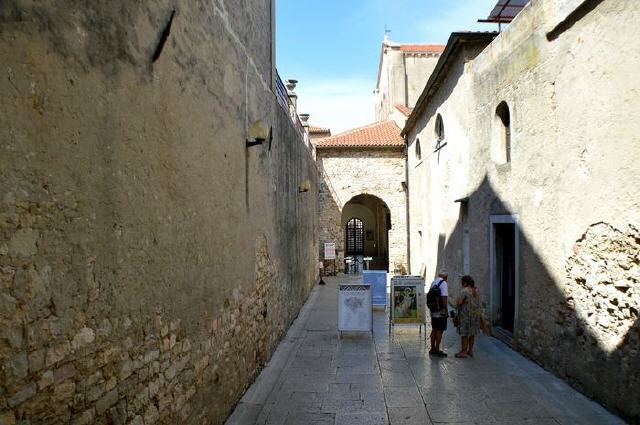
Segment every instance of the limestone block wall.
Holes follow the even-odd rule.
[[[323,148],[317,150],[317,160],[320,177],[320,248],[326,242],[336,242],[336,249],[344,253],[344,231],[341,225],[341,216],[344,205],[355,196],[362,194],[373,195],[385,202],[391,213],[392,228],[389,232],[389,266],[392,271],[395,263],[407,268],[406,225],[406,196],[401,184],[405,179],[403,149],[349,149]]]
[[[436,115],[442,113],[447,134],[457,134],[441,161],[431,160],[425,180],[409,178],[410,194],[415,186],[423,184],[424,204],[443,203],[443,210],[430,210],[424,216],[433,232],[425,245],[437,253],[438,263],[459,270],[463,262],[463,231],[466,225],[470,233],[470,273],[476,278],[488,310],[495,309],[496,276],[491,273],[490,216],[507,215],[517,219],[519,232],[516,314],[513,346],[632,422],[639,421],[640,377],[640,328],[638,310],[640,303],[638,236],[640,204],[635,194],[640,166],[639,122],[627,119],[640,111],[640,80],[632,76],[640,64],[640,46],[623,41],[635,36],[640,5],[633,1],[607,2],[565,2],[541,0],[531,2],[510,26],[472,61],[455,60],[410,137],[411,142],[432,134]],[[495,109],[504,100],[509,106],[511,117],[511,162],[497,163],[494,150],[499,127]],[[437,176],[458,165],[468,163],[468,172],[457,179],[437,180]],[[462,194],[469,198],[466,210],[451,201]],[[628,48],[622,50],[611,47],[625,44]]]
[[[272,5],[268,0],[241,4],[235,1],[191,2],[50,2],[46,4],[8,0],[0,3],[0,171],[0,424],[176,424],[221,423],[269,357],[316,281],[318,253],[317,170],[308,150],[273,96],[271,55]],[[248,126],[257,119],[274,128],[273,144],[245,149]],[[311,180],[311,192],[297,193],[300,181]]]

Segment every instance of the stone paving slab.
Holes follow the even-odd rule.
[[[487,425],[542,425],[625,424],[621,420],[562,381],[493,338],[479,337],[474,359],[456,359],[453,355],[459,347],[459,340],[452,326],[445,335],[444,348],[451,355],[446,358],[433,358],[428,355],[428,343],[416,327],[398,327],[389,335],[386,313],[382,311],[374,311],[374,333],[370,334],[348,333],[339,338],[337,330],[337,286],[339,278],[324,278],[328,285],[316,287],[274,355],[255,382],[247,391],[226,423],[230,425],[425,425],[430,424]]]

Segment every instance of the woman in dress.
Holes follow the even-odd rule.
[[[461,278],[461,282],[462,288],[460,296],[456,299],[458,323],[458,332],[461,336],[461,350],[454,356],[461,358],[473,357],[473,349],[475,340],[475,336],[479,334],[480,330],[481,313],[480,302],[474,280],[471,276],[466,275]]]

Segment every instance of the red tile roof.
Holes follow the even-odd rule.
[[[411,115],[411,113],[413,110],[414,109],[403,105],[398,104],[400,105],[395,105],[395,108],[399,110],[403,115],[407,116],[407,117]]]
[[[321,148],[346,147],[396,147],[405,145],[400,133],[400,128],[396,125],[394,121],[388,121],[380,122],[357,128],[329,137],[321,139],[317,142],[316,147]]]
[[[429,53],[441,53],[444,51],[445,45],[433,44],[404,44],[400,46],[400,50],[404,52]]]
[[[330,136],[331,132],[330,129],[326,128],[318,127],[311,125],[309,127],[309,133],[312,134],[329,134]]]

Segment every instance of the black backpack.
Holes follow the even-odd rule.
[[[431,312],[438,312],[442,310],[441,299],[440,286],[444,280],[440,280],[438,284],[430,288],[426,296],[426,300],[427,306]]]

